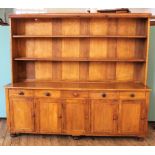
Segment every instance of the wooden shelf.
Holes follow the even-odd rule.
[[[75,18],[73,19],[78,18],[128,18],[126,19],[131,18],[144,18],[144,19],[153,16],[149,13],[37,13],[33,14],[12,14],[9,16],[10,18],[21,19],[19,18],[24,19],[24,18],[29,19],[29,18],[31,19],[42,18],[40,19],[53,18]]]
[[[145,62],[145,60],[143,59],[136,59],[138,58],[134,59],[136,58],[130,59],[132,58],[128,59],[124,59],[112,58],[104,58],[106,59],[102,58],[103,59],[95,58],[31,58],[22,57],[18,58],[14,58],[15,61],[49,61],[47,62],[52,61],[61,62],[65,61],[70,62],[90,62],[88,61],[92,62],[90,61],[99,62]]]
[[[121,90],[126,90],[131,89],[138,90],[142,90],[146,89],[149,90],[148,87],[141,83],[131,82],[105,82],[107,83],[101,82],[63,82],[65,81],[59,82],[45,82],[34,81],[30,82],[20,82],[8,85],[7,84],[7,88],[16,88],[33,89],[48,89],[71,90],[105,90],[114,90],[118,91],[118,89]]]
[[[16,38],[136,38],[134,39],[138,38],[136,39],[140,38],[138,39],[143,38],[147,38],[147,36],[143,35],[137,35],[131,36],[123,35],[125,36],[117,35],[78,35],[80,36],[76,35],[77,36],[69,35],[14,35],[11,37]]]

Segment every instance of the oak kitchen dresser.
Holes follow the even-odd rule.
[[[57,134],[77,136],[127,136],[144,137],[147,135],[149,98],[150,90],[146,85],[148,62],[148,43],[149,45],[150,14],[140,13],[71,13],[67,14],[14,14],[10,15],[11,21],[11,41],[12,83],[6,86],[7,123],[11,136],[22,133],[45,134]]]

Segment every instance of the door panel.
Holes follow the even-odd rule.
[[[76,99],[78,100],[65,100],[63,103],[63,114],[64,122],[63,129],[65,133],[78,134],[76,135],[80,134],[84,134],[88,129],[88,118],[89,112],[88,105],[87,101],[83,100],[82,100]]]
[[[48,133],[60,133],[61,131],[61,105],[60,101],[51,99],[47,99],[43,98],[45,99],[38,99],[36,103],[36,110],[37,108],[36,115],[36,119],[38,119],[38,121],[37,121],[39,125],[38,129],[39,131],[39,132],[43,133],[47,132]]]
[[[116,132],[117,131],[118,119],[118,101],[110,100],[92,100],[91,103],[91,132],[94,133],[110,133],[112,134]]]
[[[131,133],[135,134],[141,131],[139,130],[143,130],[141,128],[142,119],[141,121],[142,116],[142,112],[143,106],[145,101],[141,100],[125,100],[127,101],[122,101],[121,106],[121,124],[120,129],[121,133],[128,133],[126,134]]]
[[[29,98],[12,98],[11,101],[11,105],[10,103],[11,109],[11,117],[10,115],[11,121],[11,130],[15,132],[33,132],[34,130],[34,104],[33,99]]]

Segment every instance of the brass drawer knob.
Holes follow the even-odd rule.
[[[74,92],[73,95],[74,97],[78,97],[80,95],[78,93]]]
[[[102,97],[105,98],[106,96],[105,92],[104,94],[103,92]]]
[[[135,94],[131,94],[130,97],[135,97]]]
[[[24,92],[22,91],[18,93],[20,94],[19,95],[23,96],[24,94]]]
[[[51,95],[48,91],[47,93],[46,91],[45,96],[51,96]]]

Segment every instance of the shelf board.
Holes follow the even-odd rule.
[[[147,19],[147,18],[152,16],[152,14],[148,13],[40,13],[30,14],[26,13],[28,14],[12,14],[8,17],[13,18],[28,18],[32,19],[39,18],[43,19],[50,18],[75,18],[73,19],[78,18],[95,18],[93,17],[98,18],[132,18],[130,19],[135,18],[140,18]]]
[[[14,88],[35,89],[49,89],[66,90],[110,90],[114,91],[121,90],[133,90],[137,91],[141,90],[144,91],[144,89],[148,90],[149,92],[149,88],[145,85],[141,83],[135,82],[66,82],[62,81],[60,82],[56,82],[34,81],[28,82],[22,81],[24,82],[19,82],[11,84],[6,86],[8,88]]]
[[[143,35],[135,35],[131,36],[123,35],[125,36],[121,35],[78,35],[80,36],[76,35],[77,36],[71,35],[14,35],[11,37],[16,38],[136,38],[134,39],[138,38],[136,39],[141,38],[147,38],[147,36]]]
[[[131,58],[127,59],[109,58],[101,58],[103,59],[99,58],[31,58],[21,57],[19,58],[14,58],[15,61],[46,61],[61,62],[66,62],[64,61],[69,62],[92,62],[90,61],[99,62],[145,62],[145,60],[143,59],[132,58],[131,60]]]

